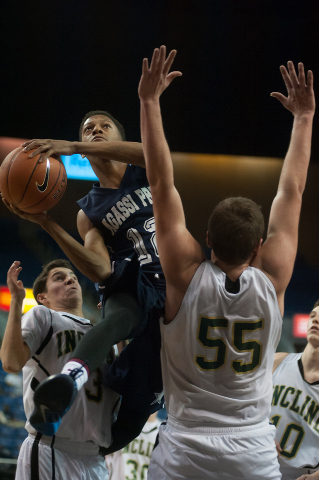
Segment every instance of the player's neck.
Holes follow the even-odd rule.
[[[64,312],[69,313],[76,316],[81,317],[79,318],[84,318],[82,307],[83,306],[74,306],[74,307],[67,305],[69,306],[63,305],[57,305],[54,307],[49,307],[58,312]]]
[[[221,269],[228,277],[231,281],[235,282],[239,277],[242,273],[242,272],[248,268],[249,264],[249,262],[246,263],[241,265],[233,265],[225,264],[227,263],[221,261],[215,257],[215,262],[212,258],[213,263]]]
[[[302,363],[304,371],[304,376],[306,381],[312,383],[319,380],[319,346],[315,346],[309,343],[308,343],[302,355]]]
[[[109,161],[100,160],[98,164],[91,163],[93,169],[99,180],[100,187],[105,188],[110,188],[117,189],[119,188],[127,167],[127,164],[120,162],[111,160]]]

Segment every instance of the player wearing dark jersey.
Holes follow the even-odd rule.
[[[81,124],[81,142],[71,142],[51,140],[32,140],[24,144],[26,152],[35,149],[29,156],[45,151],[44,159],[53,154],[69,155],[75,153],[86,155],[100,181],[84,199],[79,201],[81,208],[77,220],[78,230],[84,242],[84,246],[77,242],[45,213],[32,215],[26,214],[7,204],[10,209],[24,218],[37,223],[50,234],[77,268],[94,282],[100,284],[103,300],[103,320],[91,331],[88,339],[81,340],[74,352],[74,356],[64,367],[63,374],[40,385],[38,391],[39,405],[45,405],[49,412],[58,413],[57,421],[47,423],[48,413],[43,420],[43,426],[33,425],[44,433],[55,432],[62,416],[91,372],[97,368],[115,343],[139,335],[145,327],[150,310],[155,311],[164,305],[164,281],[157,254],[151,196],[145,174],[142,147],[139,143],[124,142],[124,129],[108,112],[97,111],[87,114]],[[123,395],[123,408],[128,385],[132,388],[144,376],[140,370],[138,376],[131,373],[127,363],[135,363],[134,349],[141,350],[140,341],[148,345],[146,362],[137,361],[139,368],[144,363],[147,367],[146,378],[156,358],[151,346],[159,350],[159,343],[153,333],[157,326],[155,320],[143,333],[136,343],[132,342],[124,350],[119,361],[115,365],[107,381],[108,385]],[[134,405],[141,410],[139,428],[140,430],[151,412],[159,408],[162,402],[161,380],[152,384],[153,393],[146,396],[151,407],[148,411],[142,403],[146,399],[138,395]],[[59,392],[61,388],[69,390],[67,405],[59,403]],[[134,431],[135,437],[140,432]]]

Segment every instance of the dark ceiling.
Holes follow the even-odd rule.
[[[283,157],[288,147],[292,118],[276,99],[269,97],[272,91],[286,92],[278,67],[290,60],[304,62],[306,67],[314,71],[315,91],[319,92],[319,0],[75,0],[2,0],[0,8],[1,67],[0,136],[27,138],[51,138],[76,140],[81,119],[87,111],[98,109],[109,110],[125,127],[128,140],[140,141],[138,87],[143,56],[150,57],[154,48],[163,44],[178,50],[175,67],[183,72],[183,77],[177,79],[163,96],[162,107],[166,134],[172,151]],[[301,222],[300,249],[304,258],[313,265],[319,265],[318,244],[319,221],[315,215],[318,193],[316,180],[319,164],[312,165],[305,197]],[[318,267],[305,267],[299,259],[287,298],[288,309],[306,311],[318,296]],[[52,214],[67,230],[74,232],[77,207],[75,201],[89,191],[90,183],[70,181],[64,200]],[[312,163],[319,162],[319,117],[317,113],[314,126]],[[198,217],[202,210],[194,204],[186,208],[187,218]],[[13,218],[12,214],[0,204],[0,219]],[[185,201],[188,197],[187,184],[192,192],[193,180],[183,181]],[[194,227],[193,235],[205,232],[206,214],[200,229]],[[17,220],[18,230],[26,228],[23,220]],[[294,305],[304,299],[304,306]],[[266,193],[260,203],[266,204]],[[13,261],[10,256],[3,264]],[[273,188],[267,183],[263,189]]]
[[[282,157],[287,149],[292,119],[276,99],[269,97],[271,91],[285,91],[278,66],[290,59],[295,62],[302,61],[314,71],[315,79],[319,78],[318,53],[319,49],[318,2],[286,0],[95,0],[16,0],[1,4],[1,122],[0,135],[27,138],[37,137],[76,139],[80,121],[86,112],[93,109],[107,109],[125,125],[128,140],[139,141],[139,105],[137,90],[143,56],[151,56],[153,48],[162,44],[178,50],[175,67],[183,72],[183,77],[176,80],[164,95],[162,100],[165,129],[172,151],[273,156]],[[319,160],[318,120],[316,120],[313,147],[313,160]]]

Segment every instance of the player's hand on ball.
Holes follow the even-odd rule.
[[[23,284],[21,280],[18,280],[18,276],[22,269],[21,265],[20,267],[21,262],[19,261],[15,261],[11,266],[8,271],[7,276],[7,284],[12,298],[14,298],[22,302],[25,297],[25,290]]]
[[[315,111],[315,98],[313,88],[313,74],[311,70],[308,70],[306,80],[304,69],[304,65],[301,63],[298,64],[298,77],[297,75],[292,61],[287,62],[288,70],[282,65],[280,68],[281,73],[287,89],[288,97],[286,97],[282,94],[278,92],[272,92],[271,95],[279,100],[283,105],[287,109],[295,116],[313,116]]]
[[[138,93],[141,100],[151,100],[159,97],[163,92],[175,78],[183,74],[179,71],[169,72],[177,52],[173,49],[166,58],[166,47],[161,45],[160,49],[156,48],[153,53],[152,61],[150,67],[147,58],[143,58],[142,74],[138,89]]]
[[[28,157],[32,158],[39,154],[44,153],[39,161],[41,163],[51,156],[55,157],[61,155],[73,155],[75,148],[73,142],[66,141],[62,140],[42,139],[34,139],[26,142],[21,145],[24,149],[24,153],[33,150]]]
[[[13,213],[21,217],[22,218],[41,225],[42,224],[48,219],[48,215],[46,211],[41,213],[31,214],[22,211],[17,208],[9,203],[1,194],[2,200],[6,207]]]

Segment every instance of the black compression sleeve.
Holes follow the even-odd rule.
[[[73,352],[72,358],[82,360],[91,373],[101,365],[113,346],[122,340],[129,338],[130,333],[143,321],[142,312],[136,300],[131,295],[124,293],[114,293],[106,302],[104,308],[104,317],[101,322],[92,328],[81,340]]]

